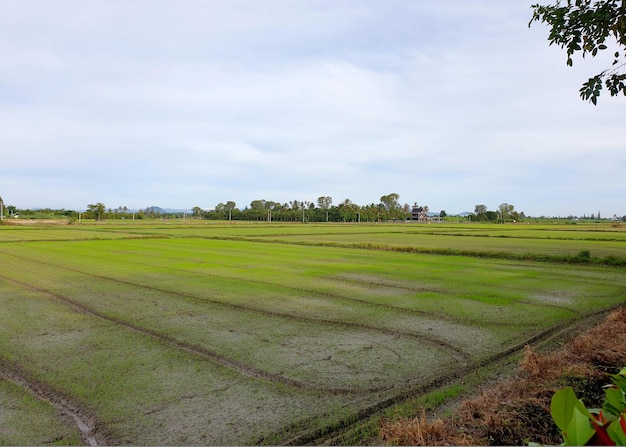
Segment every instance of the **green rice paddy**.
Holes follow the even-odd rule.
[[[256,224],[191,222],[129,223],[0,227],[0,445],[86,442],[87,432],[80,438],[71,420],[74,412],[84,418],[101,444],[280,444],[310,440],[394,402],[432,388],[452,376],[513,354],[543,335],[626,302],[626,230],[612,226],[354,224]],[[575,256],[586,249],[591,256],[578,263]]]

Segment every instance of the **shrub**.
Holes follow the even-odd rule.
[[[558,391],[553,395],[551,405],[551,414],[554,421],[561,431],[565,445],[626,445],[626,368],[623,368],[619,373],[612,376],[613,385],[605,389],[606,395],[602,409],[587,409],[582,400],[578,398],[571,387],[567,387]]]
[[[582,250],[575,256],[574,261],[577,262],[590,262],[591,258],[591,254],[589,250]]]

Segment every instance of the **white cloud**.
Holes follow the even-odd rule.
[[[578,100],[578,88],[603,62],[585,61],[566,68],[564,53],[546,44],[547,29],[536,23],[529,31],[530,7],[515,2],[459,1],[455,2],[279,0],[180,1],[88,3],[66,0],[59,2],[4,2],[0,7],[0,142],[3,162],[0,172],[3,198],[19,207],[47,206],[67,196],[66,208],[101,200],[115,206],[213,207],[216,203],[234,199],[241,207],[258,198],[277,201],[314,200],[321,195],[331,195],[337,203],[345,198],[364,204],[377,201],[383,193],[398,192],[402,202],[419,202],[451,212],[470,210],[479,202],[494,207],[505,200],[530,214],[578,214],[607,205],[607,213],[626,214],[624,187],[613,180],[626,159],[621,136],[623,102],[604,96],[597,108]]]

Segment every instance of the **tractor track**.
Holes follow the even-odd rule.
[[[333,445],[339,443],[334,441],[341,440],[341,435],[363,422],[393,406],[427,393],[459,380],[468,375],[479,370],[499,363],[519,353],[527,346],[534,344],[542,344],[554,339],[564,339],[586,327],[598,323],[614,310],[624,305],[619,304],[609,308],[596,311],[580,317],[573,321],[562,323],[546,329],[521,342],[487,358],[450,371],[440,375],[428,383],[408,388],[391,397],[361,409],[354,415],[328,426],[314,429],[308,431],[302,430],[303,422],[286,428],[282,433],[295,433],[290,436],[282,438],[279,442],[274,441],[281,438],[277,435],[269,435],[267,439],[272,439],[274,444],[287,445]],[[256,445],[263,445],[265,438],[257,439]],[[307,420],[303,423],[306,427]]]
[[[387,335],[413,339],[429,344],[433,347],[447,351],[456,361],[465,362],[469,359],[470,355],[450,343],[435,337],[408,331],[378,327],[361,323],[321,318],[309,318],[287,313],[270,311],[240,304],[228,303],[218,300],[147,285],[82,271],[78,269],[61,266],[51,263],[7,253],[6,254],[25,261],[37,263],[98,279],[133,287],[171,295],[187,300],[197,301],[248,312],[305,323],[321,324],[352,329],[357,329],[381,333]],[[87,307],[69,298],[62,296],[77,306]],[[100,315],[112,321],[116,321],[115,317]],[[55,295],[55,293],[40,288],[40,291]],[[25,283],[19,282],[24,286],[32,286]],[[146,329],[141,330],[151,331]]]
[[[109,322],[128,330],[142,334],[158,340],[179,349],[235,371],[247,377],[286,385],[304,391],[338,394],[351,394],[367,392],[378,392],[386,390],[390,386],[379,387],[368,389],[352,389],[319,387],[262,370],[232,359],[197,345],[181,341],[153,330],[138,326],[118,318],[113,317],[97,311],[64,295],[60,294],[0,275],[2,279],[12,282],[30,290],[45,294],[52,297],[80,313],[92,316]]]
[[[468,321],[471,325],[479,325],[492,327],[497,326],[510,326],[510,323],[506,323],[498,321],[477,321],[459,318],[449,315],[441,314],[409,308],[405,308],[387,304],[368,301],[356,298],[352,298],[338,293],[334,293],[327,291],[322,292],[285,285],[280,285],[281,289],[290,290],[296,292],[303,292],[310,295],[321,298],[330,298],[356,304],[388,310],[400,313],[407,314],[439,320],[461,325],[467,325]],[[425,292],[433,292],[440,293],[440,289],[423,287],[414,287],[407,285],[389,284],[384,281],[373,281],[363,282],[348,278],[339,277],[329,279],[333,281],[344,282],[358,285],[363,284],[378,286],[386,286],[414,293]],[[162,269],[168,271],[175,271],[182,272],[198,276],[234,280],[245,280],[236,276],[218,275],[212,273],[200,272],[179,268],[166,266],[133,260],[131,264]],[[276,286],[276,284],[268,281],[245,279],[246,282],[271,286]],[[186,258],[180,257],[170,257],[170,259],[188,260]],[[531,303],[535,306],[543,306],[543,303]],[[148,254],[143,257],[156,257],[158,256]],[[532,326],[531,322],[525,326]],[[570,310],[564,307],[560,307],[565,310]],[[558,307],[555,304],[550,307]],[[531,304],[522,302],[522,304]]]
[[[474,326],[503,327],[509,327],[510,323],[498,321],[481,321],[459,318],[449,315],[380,303],[349,297],[338,293],[314,291],[285,285],[281,285],[281,288],[299,292],[303,292],[321,298],[330,298],[377,308],[439,320],[461,325],[465,325],[469,323]],[[376,286],[391,287],[413,293],[428,292],[441,293],[440,289],[436,288],[398,284],[390,284],[382,280],[359,281],[353,278],[338,276],[340,277],[328,279],[359,285],[363,284]],[[218,275],[205,272],[201,273],[194,271],[133,260],[132,264],[172,271],[178,271],[198,276],[213,277],[223,279],[242,280],[236,276]],[[537,302],[518,301],[520,304],[561,309],[580,316],[578,311],[560,305]],[[244,279],[246,282],[274,286],[274,283],[268,281]],[[221,237],[197,237],[201,239],[216,240],[222,240]],[[188,261],[188,259],[180,256],[172,256],[168,258]],[[532,323],[517,325],[521,327],[533,327]],[[289,241],[279,240],[275,242],[291,245]],[[159,258],[155,255],[143,254],[143,258],[148,257]],[[92,259],[101,257],[90,255]],[[454,295],[456,293],[447,291],[448,294]],[[269,241],[264,240],[259,242],[265,243]],[[192,237],[184,237],[185,240]],[[231,239],[237,241],[241,239]]]
[[[510,324],[498,321],[480,321],[459,318],[449,315],[415,309],[398,307],[393,305],[368,301],[326,291],[322,292],[282,285],[281,288],[299,292],[303,292],[321,298],[331,298],[367,306],[449,322],[454,324],[465,325],[469,323],[474,326],[501,327],[510,326]],[[178,271],[199,276],[225,279],[242,280],[235,276],[217,275],[209,273],[199,273],[194,271],[133,260],[132,264],[172,271]],[[416,287],[405,285],[394,284],[392,287],[414,293],[425,292],[440,292],[437,288]],[[143,236],[122,238],[112,240],[127,241],[147,239],[166,240],[173,238],[149,233]],[[578,314],[575,310],[553,304],[535,302],[517,301],[521,304],[554,308],[558,308]],[[208,240],[223,240],[248,241],[248,237],[206,237],[193,235],[193,237],[183,237],[183,239],[197,238]],[[84,274],[88,273],[54,264],[36,260],[38,262],[60,268]],[[272,286],[276,284],[267,281],[245,279],[246,282]],[[341,278],[336,280],[355,284],[365,284],[362,282],[347,278]],[[383,281],[369,281],[365,283],[378,286],[389,286]],[[230,306],[238,306],[233,304],[203,298],[208,302]],[[293,245],[290,241],[277,240],[276,242],[289,245]],[[268,312],[254,308],[247,308],[260,313]],[[171,259],[187,260],[187,258],[173,256]],[[532,323],[517,325],[521,327],[532,326]],[[150,287],[132,283],[126,284],[149,288]],[[266,243],[270,241],[263,239],[254,242]],[[25,260],[36,261],[31,259],[11,255]],[[90,255],[91,259],[98,259],[102,257]],[[144,257],[157,256],[144,253]],[[100,277],[104,279],[117,280],[113,278]],[[88,239],[97,241],[106,239]],[[157,291],[165,291],[165,289],[155,289]],[[428,335],[422,334],[425,338],[429,338]],[[278,313],[274,316],[286,315]],[[293,314],[293,318],[299,318]]]
[[[16,365],[8,360],[0,356],[0,376],[12,381],[21,387],[28,390],[39,399],[47,402],[56,408],[65,418],[76,426],[80,433],[82,441],[91,447],[95,447],[105,445],[112,445],[115,443],[112,437],[106,434],[103,423],[98,418],[85,408],[70,399],[62,393],[56,390],[48,384],[39,381],[35,379]]]

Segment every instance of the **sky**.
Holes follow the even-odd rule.
[[[6,204],[22,208],[82,209],[100,201],[108,207],[214,208],[218,204],[233,200],[240,209],[259,199],[284,203],[295,200],[316,202],[319,196],[331,196],[335,205],[347,199],[360,205],[380,202],[381,196],[397,192],[400,203],[427,205],[431,211],[445,210],[449,214],[471,211],[480,203],[492,210],[507,202],[528,216],[626,215],[626,125],[626,98],[613,98],[604,92],[596,107],[578,98],[580,84],[612,63],[611,48],[594,59],[574,58],[574,67],[568,67],[564,50],[547,44],[548,27],[537,22],[529,28],[532,1],[470,0],[143,0],[0,0],[0,195]]]

